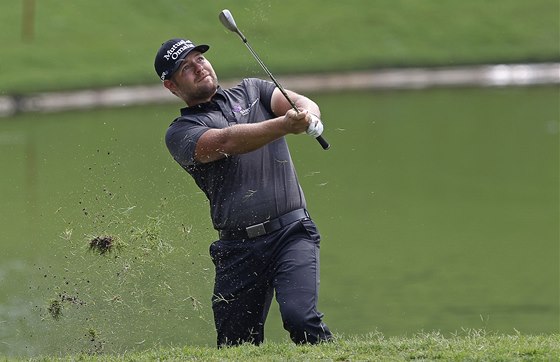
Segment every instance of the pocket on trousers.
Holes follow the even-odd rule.
[[[299,221],[299,223],[311,241],[315,242],[318,246],[321,238],[319,232],[315,223],[310,219],[303,219]]]

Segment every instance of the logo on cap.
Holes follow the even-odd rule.
[[[180,40],[180,41],[174,44],[167,52],[164,56],[164,57],[168,62],[171,58],[173,60],[177,60],[182,53],[187,50],[195,47],[193,43],[191,41],[187,40]]]
[[[171,39],[162,44],[158,51],[154,62],[154,66],[159,78],[163,81],[171,76],[179,66],[181,61],[192,51],[196,49],[202,53],[206,52],[210,47],[207,45],[199,45],[197,46],[189,40],[176,38],[175,39]]]

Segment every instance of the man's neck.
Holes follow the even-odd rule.
[[[219,87],[219,85],[212,95],[206,98],[202,98],[192,99],[189,100],[185,99],[184,100],[188,107],[192,107],[197,105],[210,102],[215,95],[217,94]]]

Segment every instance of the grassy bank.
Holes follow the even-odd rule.
[[[101,359],[105,361],[173,360],[222,361],[226,360],[249,361],[307,360],[362,361],[401,361],[418,360],[475,361],[480,360],[503,361],[553,361],[560,355],[560,335],[535,336],[519,335],[489,335],[481,331],[469,331],[457,335],[446,337],[438,333],[422,334],[410,337],[395,337],[387,338],[378,332],[364,336],[338,338],[335,342],[316,346],[296,346],[289,342],[277,343],[266,343],[259,347],[248,345],[235,348],[219,349],[208,347],[168,347],[130,354],[112,355],[105,355],[99,350],[81,355],[63,356],[56,359],[49,357],[32,359],[32,361],[73,360],[93,361]]]
[[[496,62],[552,61],[560,58],[558,21],[559,3],[555,0],[462,1],[358,0],[347,3],[333,0],[283,1],[246,0],[241,3],[222,0],[195,3],[175,0],[72,1],[36,0],[34,15],[28,18],[30,26],[24,27],[23,5],[29,1],[5,2],[0,3],[0,20],[5,31],[0,33],[2,68],[0,75],[0,93],[27,92],[45,90],[151,83],[157,82],[153,68],[153,58],[159,44],[172,37],[187,37],[197,42],[206,42],[212,46],[210,57],[220,77],[258,75],[263,74],[237,37],[226,30],[218,21],[218,13],[225,8],[231,9],[238,24],[273,73],[318,72],[392,66],[439,65]]]

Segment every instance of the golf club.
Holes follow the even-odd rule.
[[[247,39],[239,29],[236,24],[234,19],[230,11],[225,9],[219,14],[219,18],[222,24],[229,30],[233,32],[237,33],[258,63],[267,74],[276,86],[279,89],[295,111],[299,112],[296,105],[290,98],[287,93],[279,82],[275,78],[265,65],[257,54],[252,48],[248,42]],[[316,139],[320,144],[324,150],[328,150],[330,148],[330,144],[321,136],[316,137]]]

